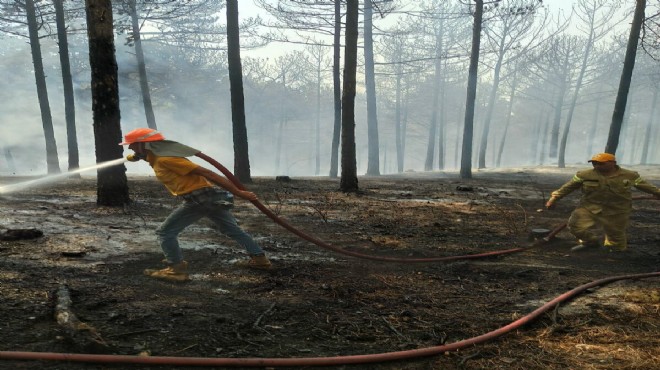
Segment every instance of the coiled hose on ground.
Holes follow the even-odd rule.
[[[558,296],[527,315],[505,326],[482,335],[449,344],[418,349],[374,354],[328,357],[290,358],[217,358],[146,356],[59,353],[38,352],[0,351],[0,360],[43,360],[58,361],[104,363],[143,364],[152,365],[187,366],[261,367],[306,366],[330,366],[372,363],[409,359],[437,355],[445,352],[458,350],[494,339],[533,321],[545,312],[562,303],[591,288],[626,279],[640,279],[656,277],[660,277],[660,272],[610,277],[594,281],[580,286]]]
[[[0,360],[41,360],[79,362],[136,364],[182,366],[271,367],[294,366],[331,366],[385,362],[431,356],[450,351],[454,351],[495,339],[538,318],[541,314],[591,288],[621,280],[660,277],[660,272],[609,277],[585,284],[560,295],[527,315],[500,328],[479,336],[448,344],[418,349],[374,354],[328,357],[290,358],[209,358],[187,357],[112,355],[9,351],[0,351]],[[433,262],[486,257],[523,251],[530,248],[517,248],[474,255],[407,259],[383,257],[367,255],[338,248],[302,232],[278,217],[258,201],[253,201],[254,205],[269,217],[289,231],[321,247],[343,254],[359,258],[390,262]],[[245,190],[244,186],[235,178],[233,174],[218,162],[202,153],[196,155],[212,164],[240,189]],[[565,223],[552,231],[545,239],[551,238],[565,227]]]

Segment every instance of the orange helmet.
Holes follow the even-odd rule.
[[[166,139],[161,133],[154,129],[148,128],[138,128],[128,132],[124,137],[125,141],[118,144],[120,145],[129,145],[133,143],[140,142],[144,142],[161,141]]]
[[[609,153],[598,153],[600,154],[596,154],[587,162],[605,162],[616,161],[616,159],[614,155]]]

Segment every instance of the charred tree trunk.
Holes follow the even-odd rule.
[[[440,83],[441,75],[441,60],[443,49],[442,37],[444,33],[444,19],[440,18],[440,31],[436,33],[436,44],[433,83],[432,110],[427,147],[424,170],[429,171],[433,170],[433,166],[435,150],[435,144],[437,133],[437,127]]]
[[[70,64],[67,33],[65,25],[63,4],[63,0],[54,0],[59,51],[62,74],[65,109],[65,116],[67,132],[68,156],[68,167],[69,171],[74,170],[79,168],[79,155],[77,139],[75,116],[75,104],[72,78],[70,70]]]
[[[478,64],[480,52],[480,36],[482,27],[483,7],[483,0],[475,0],[474,18],[473,23],[472,43],[468,79],[465,116],[461,160],[460,177],[464,179],[472,178],[472,174],[471,170],[472,166],[472,150],[473,130],[475,106],[477,82],[478,76]]]
[[[121,158],[123,150],[118,144],[122,138],[120,124],[120,116],[116,58],[115,53],[112,8],[110,0],[86,0],[87,28],[89,43],[89,55],[91,71],[91,78],[93,121],[97,164]],[[130,202],[126,173],[126,168],[124,164],[98,170],[97,177],[97,204],[107,206],[124,206]]]
[[[364,1],[364,45],[365,67],[365,83],[367,104],[368,132],[368,156],[367,175],[371,175],[375,176],[380,175],[379,164],[379,139],[377,113],[375,78],[374,56],[373,49],[373,35],[372,37],[373,27],[372,19],[373,15],[371,0]],[[401,157],[400,148],[400,143],[397,143],[398,157]]]
[[[238,10],[238,0],[227,0],[227,30],[228,52],[228,64],[230,84],[234,150],[234,173],[242,183],[251,183],[247,130],[246,126],[245,107],[242,76],[242,67],[240,53],[240,44]]]
[[[558,156],[559,136],[559,132],[561,124],[561,117],[566,93],[569,84],[570,74],[568,70],[569,66],[570,52],[567,52],[562,65],[562,73],[560,85],[557,91],[557,95],[554,110],[554,117],[550,135],[550,140],[549,157],[554,158]]]
[[[157,129],[157,126],[153,109],[150,93],[145,61],[141,40],[140,29],[135,0],[130,0],[129,8],[130,7],[133,40],[135,44],[135,49],[138,66],[138,70],[143,103],[148,127],[153,129]]]
[[[402,75],[398,73],[396,77],[395,88],[395,132],[396,154],[397,172],[400,173],[404,172],[405,135],[403,132],[401,121],[401,83]]]
[[[315,168],[314,173],[317,177],[320,173],[320,171],[321,159],[320,161],[321,153],[320,148],[321,144],[320,135],[320,127],[321,105],[321,90],[322,84],[321,65],[322,59],[320,55],[317,61],[317,66],[316,95],[316,109],[315,132],[315,145],[314,156],[315,160],[314,167]]]
[[[487,110],[485,116],[483,129],[480,143],[478,159],[478,168],[482,169],[486,167],[485,161],[488,141],[495,103],[499,87],[501,71],[505,50],[505,36],[500,41],[496,64],[494,70],[494,75],[491,89],[488,100]],[[504,33],[508,32],[508,25],[502,32]]]
[[[48,95],[40,45],[34,0],[26,0],[25,5],[27,17],[30,43],[36,83],[38,99],[41,113],[42,124],[45,136],[46,148],[47,171],[49,174],[60,173],[59,161],[56,142],[54,134],[53,124]]]
[[[356,160],[355,129],[355,107],[356,85],[357,53],[358,25],[358,6],[359,0],[347,0],[345,43],[344,79],[343,83],[342,104],[342,167],[340,183],[340,190],[346,192],[358,192],[358,187],[357,169]]]
[[[331,154],[330,172],[329,175],[332,179],[338,177],[338,156],[341,131],[341,117],[342,119],[340,70],[341,38],[341,1],[335,1],[334,26],[333,61],[333,79],[334,113],[334,119]]]
[[[567,115],[563,133],[560,143],[558,161],[558,168],[565,168],[565,155],[569,131],[572,123],[572,119],[577,103],[577,101],[584,77],[587,69],[589,56],[591,52],[594,36],[594,32],[592,28],[586,43],[580,70],[575,86]]]
[[[615,154],[619,143],[619,137],[623,121],[634,66],[639,38],[645,15],[646,0],[637,0],[624,60],[624,64],[620,80],[620,83],[617,95],[605,152]]]

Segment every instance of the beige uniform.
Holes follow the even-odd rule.
[[[632,199],[631,188],[634,187],[644,192],[660,197],[660,189],[641,178],[637,172],[624,169],[617,166],[617,171],[611,175],[605,176],[592,169],[578,172],[571,180],[550,195],[560,199],[581,187],[582,195],[578,206],[572,213],[568,222],[569,231],[584,244],[593,244],[600,243],[600,237],[593,232],[593,227],[599,224],[603,228],[605,235],[604,245],[608,248],[615,250],[625,250],[627,245],[626,231],[632,206]]]

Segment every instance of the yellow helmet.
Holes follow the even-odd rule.
[[[609,153],[598,153],[593,156],[588,162],[605,162],[616,161],[616,159],[614,155]]]

